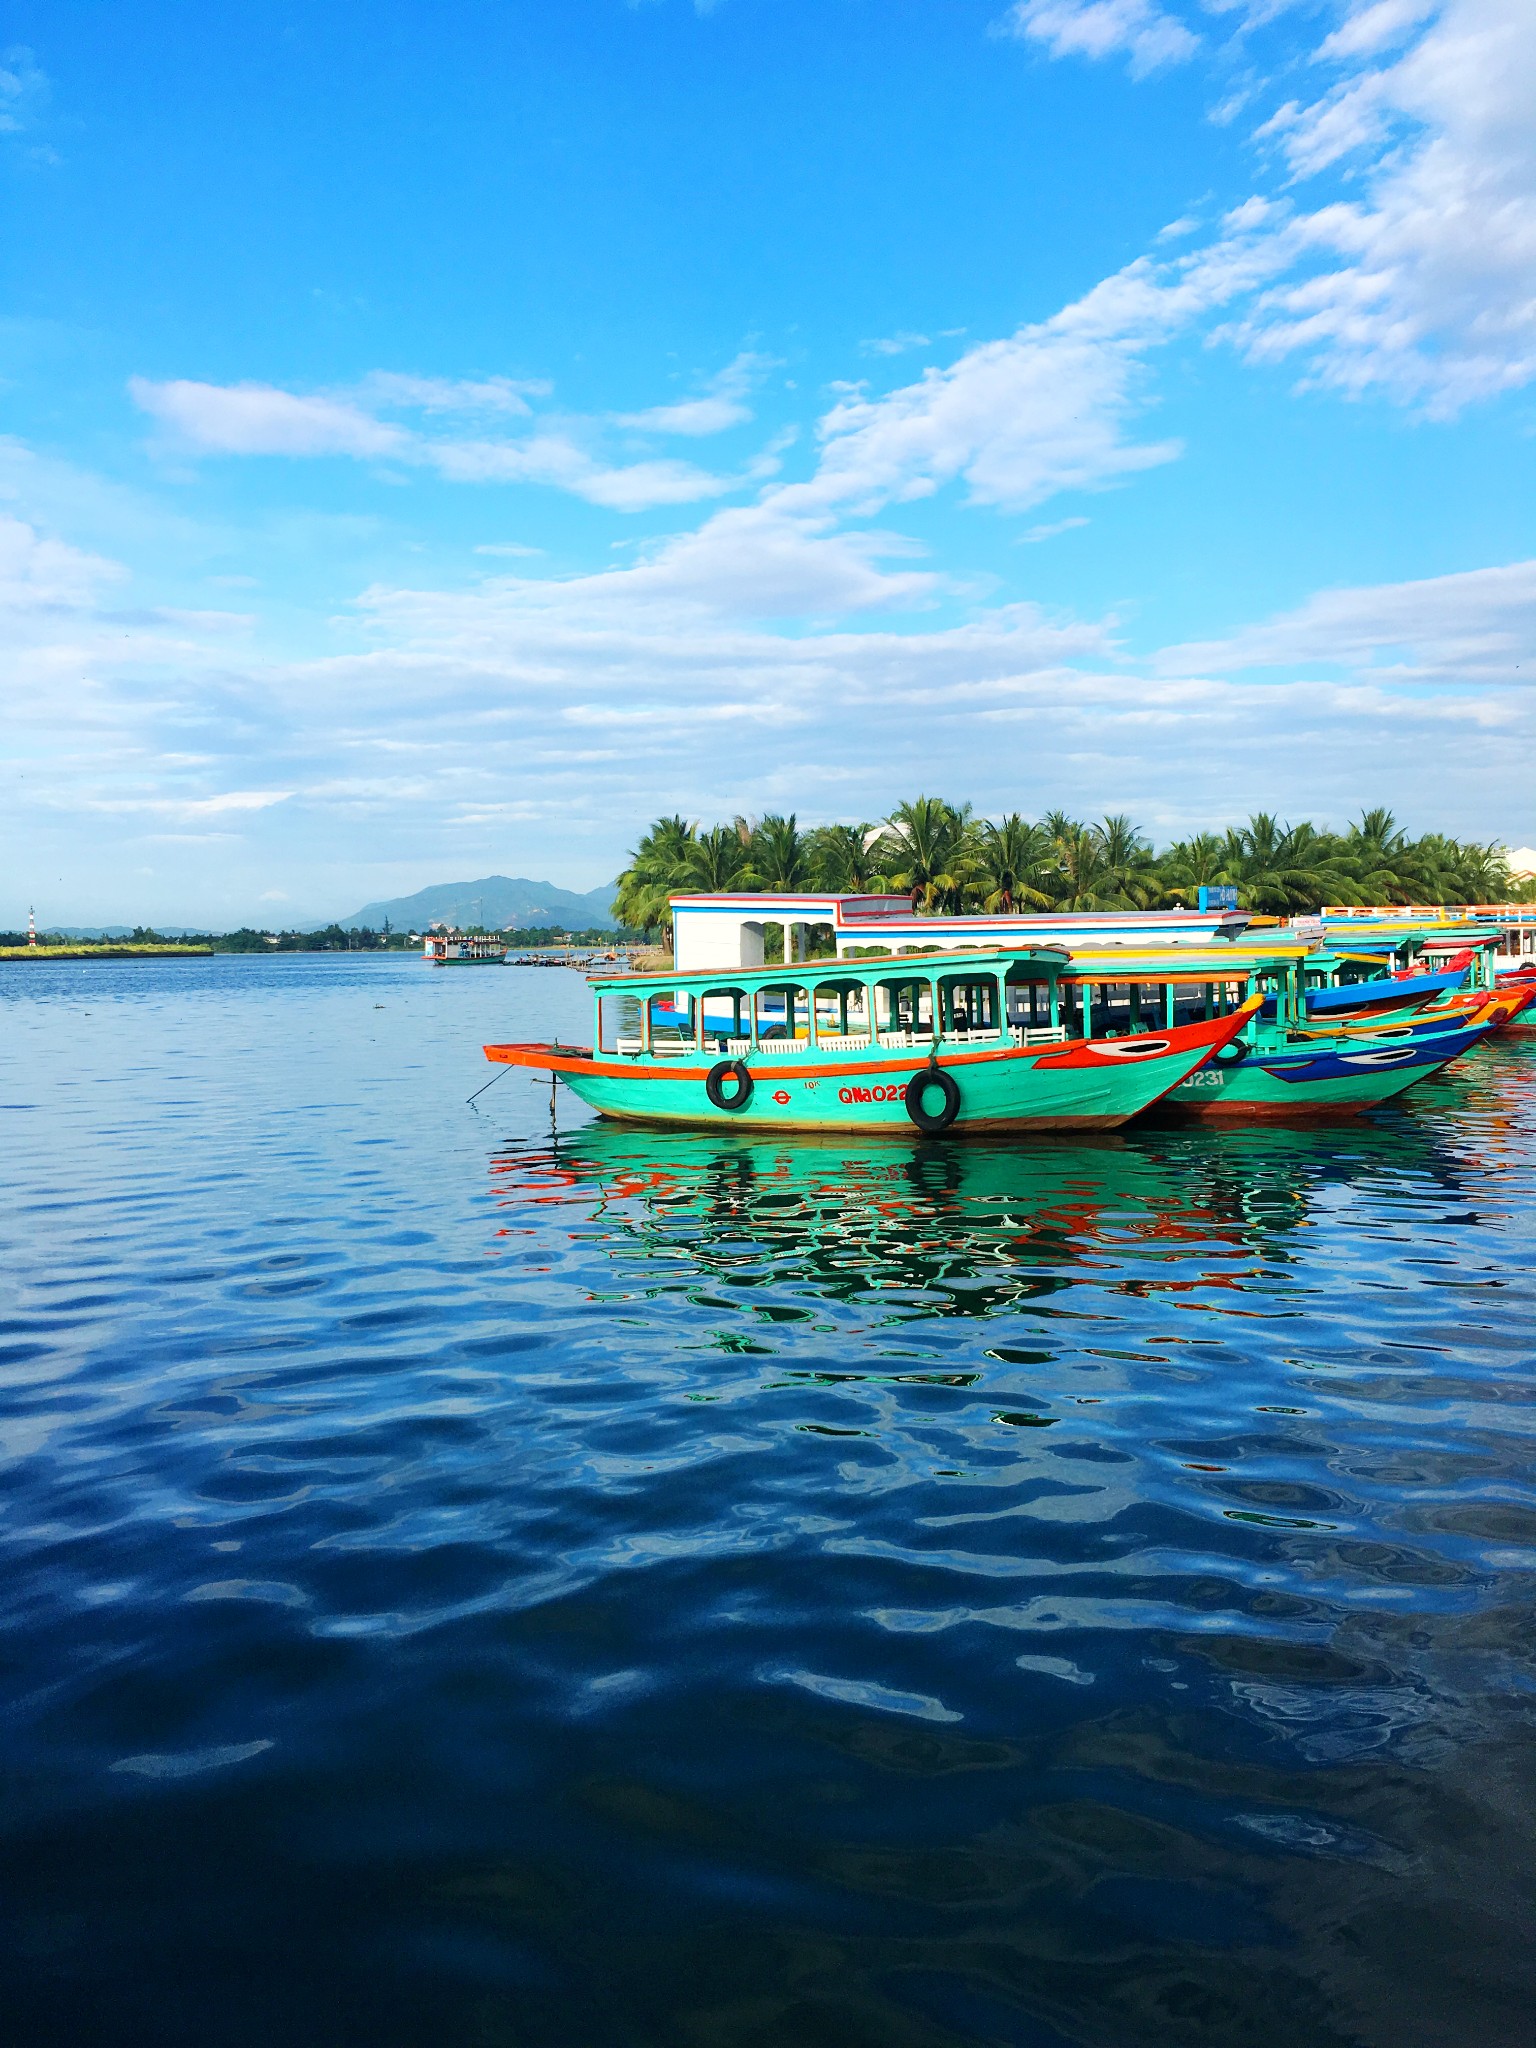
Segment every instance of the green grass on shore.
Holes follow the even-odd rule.
[[[91,943],[25,946],[0,946],[0,959],[62,960],[67,959],[111,959],[150,956],[210,956],[214,949],[207,944]]]

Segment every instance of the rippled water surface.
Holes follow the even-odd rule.
[[[7,2042],[566,2048],[1133,2048],[1133,2044],[1530,2044],[1536,1999],[1535,1497],[1536,1041],[1496,1044],[1374,1121],[1316,1131],[1143,1131],[1074,1143],[881,1145],[649,1134],[602,1124],[513,1071],[469,1108],[487,1036],[583,1035],[586,989],[563,971],[430,972],[408,959],[318,958],[0,966],[0,1514],[4,1743],[1,2017]]]

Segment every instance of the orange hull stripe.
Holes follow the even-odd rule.
[[[696,1079],[709,1070],[696,1066],[643,1064],[644,1054],[632,1060],[605,1060],[589,1051],[523,1043],[484,1046],[488,1061],[555,1071],[646,1079]],[[1077,1040],[1025,1046],[939,1054],[938,1064],[944,1068],[1021,1059],[1054,1067],[1066,1064],[1093,1065],[1116,1056],[1088,1048],[1128,1045],[1130,1040]],[[904,1056],[876,1061],[829,1063],[771,1057],[747,1068],[755,1082],[781,1078],[818,1080],[860,1075],[909,1072],[928,1063],[929,1055],[915,1047]],[[1233,1035],[1260,1004],[1257,996],[1226,1017],[1141,1035],[1166,1040],[1170,1054],[1186,1052],[1207,1044],[1217,1046]]]

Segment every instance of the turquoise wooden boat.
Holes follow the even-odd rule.
[[[1102,1129],[1120,1126],[1175,1087],[1233,1039],[1259,1006],[1255,955],[1214,961],[1215,949],[1115,950],[1084,966],[1058,947],[1009,946],[966,953],[937,950],[756,968],[593,975],[594,1031],[591,1047],[520,1043],[486,1045],[487,1060],[550,1072],[603,1115],[658,1124],[878,1132],[891,1136]],[[1287,973],[1299,948],[1279,951],[1271,964]]]
[[[1480,990],[1447,1000],[1434,1010],[1419,1010],[1411,1003],[1398,1011],[1325,1022],[1316,1016],[1313,991],[1301,987],[1311,959],[1292,964],[1283,974],[1261,967],[1250,986],[1264,998],[1260,1010],[1206,1066],[1186,1078],[1165,1099],[1169,1112],[1246,1121],[1303,1119],[1356,1114],[1394,1098],[1437,1073],[1507,1023],[1523,1002],[1516,993]]]

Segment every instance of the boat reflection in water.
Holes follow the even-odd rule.
[[[1522,1091],[1481,1056],[1465,1080],[1431,1083],[1421,1113],[1322,1132],[1282,1127],[1116,1134],[1018,1146],[972,1142],[896,1156],[875,1142],[656,1132],[603,1123],[499,1154],[491,1177],[502,1228],[585,1279],[603,1333],[587,1375],[560,1383],[583,1468],[623,1491],[634,1526],[607,1553],[631,1561],[630,1623],[666,1675],[666,1712],[645,1721],[648,1764],[603,1788],[592,1816],[655,1856],[712,1859],[759,1890],[715,1895],[708,1923],[638,1929],[609,1967],[690,1988],[680,2034],[699,2041],[1255,2042],[1506,2039],[1530,1974],[1510,1889],[1533,1809],[1514,1671],[1531,1631],[1523,1436],[1511,1423],[1509,1296],[1480,1293],[1503,1258],[1510,1180],[1486,1164],[1517,1137]],[[594,1414],[646,1398],[651,1424],[594,1452]],[[1460,1838],[1491,1872],[1473,1927]],[[1476,1987],[1444,1965],[1473,1951],[1492,1959]],[[1511,1173],[1529,1204],[1529,1138]]]
[[[1513,2039],[1531,1988],[1516,1882],[1535,1815],[1518,1670],[1530,1668],[1532,1536],[1508,1291],[1511,1188],[1528,1214],[1530,1141],[1502,1174],[1487,1169],[1530,1102],[1482,1058],[1469,1080],[1431,1084],[1424,1114],[1325,1132],[1272,1127],[934,1147],[899,1157],[878,1144],[593,1127],[500,1153],[491,1181],[503,1229],[587,1284],[601,1338],[558,1396],[583,1468],[623,1496],[627,1661],[665,1691],[630,1734],[630,1767],[589,1794],[588,1813],[643,1855],[712,1866],[708,1911],[608,1935],[607,1968],[627,1981],[690,1987],[657,1999],[687,2040],[1271,2044]],[[627,1388],[651,1421],[594,1447],[595,1418]]]
[[[1132,1268],[1115,1283],[1144,1295],[1163,1288],[1232,1287],[1225,1259],[1258,1255],[1285,1262],[1287,1235],[1306,1226],[1308,1202],[1321,1190],[1373,1173],[1454,1174],[1452,1156],[1423,1123],[1353,1124],[1344,1138],[1283,1126],[1183,1137],[1166,1132],[1089,1134],[1026,1146],[973,1140],[909,1152],[855,1139],[653,1130],[599,1120],[553,1143],[537,1142],[502,1154],[492,1168],[501,1198],[580,1208],[617,1267],[662,1257],[661,1284],[717,1283],[726,1290],[714,1304],[751,1313],[762,1289],[832,1302],[879,1301],[892,1316],[988,1316],[1082,1282],[1105,1283],[1104,1253]],[[1163,1280],[1151,1269],[1191,1260],[1210,1269]]]

